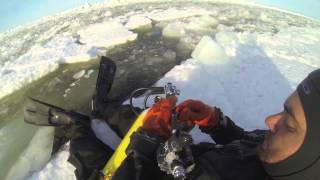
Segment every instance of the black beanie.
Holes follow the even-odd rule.
[[[266,171],[272,179],[277,180],[316,180],[320,179],[320,115],[320,69],[319,69],[312,72],[301,82],[297,88],[297,91],[303,107],[306,119],[307,129],[306,135],[303,143],[299,150],[291,156],[285,160],[278,163],[269,164],[264,162],[264,167]]]

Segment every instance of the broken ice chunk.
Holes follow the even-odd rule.
[[[209,65],[212,64],[220,64],[226,61],[227,57],[227,56],[223,48],[210,37],[205,35],[197,45],[191,56],[195,59],[199,61],[203,64]]]
[[[234,31],[234,27],[232,26],[227,26],[223,24],[219,24],[217,27],[217,31],[220,31],[218,32],[223,31]]]
[[[251,45],[255,45],[256,43],[257,38],[257,34],[248,32],[244,32],[240,34],[238,34],[238,36],[239,42],[243,44]]]
[[[163,21],[167,21],[172,20],[185,18],[194,16],[201,15],[210,14],[210,12],[204,9],[195,8],[191,8],[183,10],[178,9],[174,8],[171,8],[164,11],[159,11],[155,10],[148,13],[147,17],[158,22]]]
[[[69,88],[65,90],[65,94],[67,94],[71,92],[71,89]]]
[[[187,24],[186,28],[190,30],[199,31],[208,31],[212,29],[217,27],[219,23],[219,21],[215,18],[211,16],[207,15],[199,17],[195,18],[192,18],[190,22]]]
[[[124,26],[127,27],[127,28],[132,30],[139,29],[151,29],[152,27],[152,21],[150,19],[143,16],[135,15],[136,16],[131,16],[128,21],[126,25]]]
[[[170,23],[163,29],[162,33],[164,37],[171,38],[179,38],[184,36],[185,35],[185,31],[182,23],[178,22],[173,22],[175,23]]]
[[[82,70],[77,73],[73,75],[73,79],[80,79],[84,74],[85,76],[85,70]]]
[[[238,43],[238,38],[236,33],[231,31],[223,31],[218,33],[217,33],[215,37],[216,37],[216,41],[220,44],[224,46],[233,45],[239,44]]]
[[[88,26],[86,29],[78,31],[78,33],[80,36],[80,41],[89,45],[96,47],[104,47],[106,48],[122,44],[124,44],[129,41],[133,41],[137,38],[137,34],[130,31],[120,23],[118,22],[106,22],[104,23],[99,23]]]
[[[196,45],[200,39],[189,37],[191,36],[186,36],[182,38],[181,38],[178,44],[177,45],[177,53],[181,56],[189,57],[192,51],[195,49]]]
[[[89,78],[90,76],[90,75],[95,71],[91,69],[89,70],[88,71],[86,75],[84,75],[85,78]]]
[[[110,11],[106,11],[104,14],[104,16],[108,17],[111,16],[112,16],[112,12]]]

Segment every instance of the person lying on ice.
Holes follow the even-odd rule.
[[[248,132],[239,127],[218,108],[210,106],[196,100],[188,100],[180,104],[175,107],[177,98],[173,96],[161,100],[152,106],[148,112],[144,120],[143,126],[136,131],[131,137],[131,142],[126,151],[127,157],[113,176],[112,180],[140,180],[173,179],[173,175],[168,175],[159,169],[156,158],[156,152],[159,145],[169,138],[171,130],[171,115],[173,110],[179,113],[179,122],[185,122],[191,126],[198,125],[202,132],[209,134],[217,144],[206,143],[202,143],[192,146],[193,155],[195,159],[195,169],[187,175],[187,179],[194,180],[317,180],[320,176],[320,109],[320,69],[309,74],[309,75],[285,101],[283,111],[266,118],[265,122],[269,131],[259,130]]]

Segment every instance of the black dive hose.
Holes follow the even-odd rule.
[[[165,94],[164,87],[151,87],[149,88],[139,88],[133,91],[130,96],[130,107],[137,117],[138,115],[139,117],[139,112],[136,111],[133,104],[133,98],[139,97],[145,94],[144,102],[144,106],[143,110],[147,109],[148,108],[147,105],[148,98],[152,95],[161,94]],[[138,94],[139,92],[143,94],[142,95]],[[141,91],[143,92],[140,92]]]

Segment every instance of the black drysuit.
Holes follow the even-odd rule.
[[[251,132],[247,132],[237,126],[226,116],[222,122],[215,128],[206,132],[211,135],[216,144],[208,143],[200,143],[191,147],[196,165],[194,170],[187,175],[187,179],[194,180],[269,180],[257,155],[257,145],[261,143],[264,139],[265,131],[261,130],[256,130]],[[112,180],[173,180],[173,176],[168,175],[160,170],[157,164],[156,157],[156,151],[159,145],[162,141],[155,135],[139,130],[132,135],[130,144],[126,151],[128,156],[114,175]],[[98,173],[93,170],[101,169],[113,152],[109,147],[105,146],[102,142],[95,138],[91,130],[80,127],[77,131],[79,136],[75,136],[71,141],[70,157],[69,161],[77,167],[76,174],[78,179],[89,179],[89,175],[93,179]],[[84,145],[85,141],[90,142],[84,147],[78,144]]]

